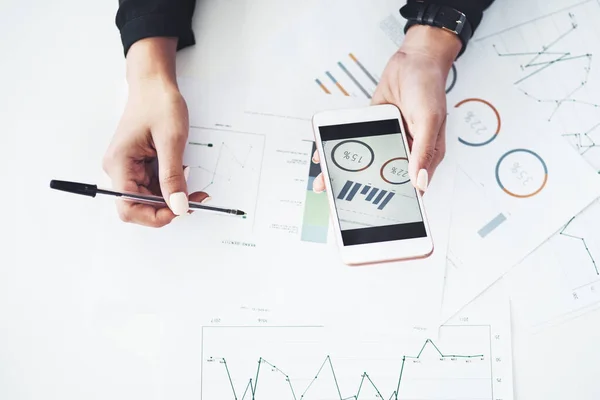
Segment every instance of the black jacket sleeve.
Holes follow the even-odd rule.
[[[120,32],[125,55],[132,44],[143,38],[160,36],[165,37],[178,37],[178,50],[196,43],[192,29],[192,18],[195,7],[196,0],[119,0],[119,6],[116,17],[116,24]],[[484,11],[495,0],[430,0],[433,3],[450,6],[464,13],[472,25],[474,32],[481,21]]]
[[[132,44],[139,40],[150,37],[178,37],[178,50],[196,43],[192,29],[192,18],[195,7],[196,0],[120,0],[115,22],[120,32],[125,56]]]

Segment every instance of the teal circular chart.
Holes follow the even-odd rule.
[[[533,197],[542,191],[548,183],[548,168],[543,158],[532,150],[520,148],[511,150],[502,155],[498,161],[495,170],[495,175],[497,183],[502,190],[510,196],[523,199]]]
[[[351,139],[353,140],[345,140],[335,145],[331,152],[331,157],[335,166],[344,171],[351,172],[360,172],[369,168],[374,163],[374,150],[368,145],[362,141]]]

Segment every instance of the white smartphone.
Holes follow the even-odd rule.
[[[408,161],[409,149],[400,111],[394,105],[377,105],[358,109],[334,110],[316,114],[313,118],[313,126],[322,172],[324,176],[336,238],[343,262],[349,265],[358,265],[383,262],[424,258],[432,254],[434,247],[420,192],[413,187],[408,174]]]

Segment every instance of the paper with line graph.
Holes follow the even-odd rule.
[[[206,236],[208,246],[217,241],[223,244],[251,247],[267,243],[307,241],[306,242],[327,243],[329,224],[327,197],[312,193],[312,181],[321,170],[311,160],[315,147],[314,142],[297,137],[284,140],[268,139],[265,131],[260,129],[254,130],[242,122],[243,118],[234,117],[214,123],[190,127],[183,163],[190,168],[188,183],[189,192],[203,191],[209,194],[211,202],[220,206],[240,209],[248,213],[244,218],[205,213],[199,213],[198,218],[192,218],[186,223],[195,225],[197,230],[194,234],[199,237]],[[264,122],[269,123],[269,118],[263,117]],[[275,188],[273,182],[279,183]]]
[[[512,299],[523,315],[522,319],[535,330],[562,322],[598,307],[600,303],[600,224],[600,200],[598,200],[580,214],[572,217],[559,232],[527,258],[507,276],[512,292]],[[536,282],[535,291],[530,284]]]
[[[526,3],[516,0],[509,0],[500,6],[494,6],[474,38],[475,46],[489,50],[489,61],[498,65],[509,79],[515,97],[524,98],[528,117],[538,119],[545,132],[565,136],[596,170],[600,172],[600,82],[600,43],[597,39],[600,35],[600,3],[596,0],[578,0],[535,2]],[[508,10],[525,9],[529,11],[515,13]]]
[[[501,25],[495,21],[482,31],[477,45],[492,50],[497,61],[511,77],[516,95],[526,99],[528,114],[540,121],[540,125],[545,132],[566,138],[595,170],[600,173],[600,75],[599,63],[600,59],[599,29],[600,3],[596,1],[552,1],[534,5],[530,15],[535,17],[525,21],[515,20],[516,15],[509,16],[498,10],[497,17],[504,20]],[[558,234],[522,263],[511,277],[515,288],[515,297],[519,300],[527,321],[537,328],[567,319],[597,305],[600,299],[597,293],[598,274],[596,267],[598,235],[597,228],[597,203],[581,214],[572,216]],[[535,276],[541,282],[533,296],[524,283]],[[523,2],[518,2],[520,8]]]
[[[191,234],[199,239],[199,245],[212,246],[219,243],[229,246],[255,247],[266,244],[285,243],[292,245],[299,242],[322,244],[327,243],[329,235],[329,210],[326,196],[312,192],[312,182],[320,172],[319,165],[311,162],[315,147],[310,120],[313,113],[320,107],[351,107],[345,99],[326,99],[322,102],[305,102],[303,108],[283,106],[283,112],[287,117],[264,113],[245,113],[245,104],[238,103],[229,96],[222,98],[206,95],[211,92],[211,87],[192,80],[179,77],[179,84],[189,108],[191,125],[184,154],[184,165],[189,167],[188,189],[190,193],[203,191],[209,194],[211,204],[239,209],[248,213],[245,218],[232,217],[207,213],[195,213],[192,217],[177,221],[180,229],[189,229]],[[214,92],[221,94],[220,88]]]
[[[507,299],[499,289],[495,288],[442,328],[438,339],[425,339],[399,335],[392,331],[378,330],[372,333],[360,335],[319,326],[204,326],[202,336],[202,394],[201,399],[243,400],[380,399],[405,399],[442,400],[447,399],[512,400],[512,369],[510,319]]]
[[[460,82],[456,89],[448,95],[448,138],[458,139],[462,173],[458,176],[450,249],[450,267],[459,275],[461,284],[450,284],[446,290],[444,316],[448,317],[523,259],[600,196],[600,175],[569,144],[566,137],[548,128],[567,107],[576,106],[588,111],[596,109],[593,104],[577,100],[593,79],[588,67],[590,54],[571,59],[570,52],[560,52],[561,44],[571,35],[578,35],[582,26],[570,22],[563,25],[568,32],[552,38],[536,52],[514,50],[509,57],[507,48],[518,48],[528,41],[540,41],[540,35],[554,35],[554,23],[528,22],[515,28],[493,28],[498,33],[480,37],[469,49],[469,55],[458,63],[460,69],[470,76],[469,80]],[[569,74],[563,71],[553,78],[544,74],[553,73],[558,63],[569,68]],[[558,18],[566,12],[566,22],[575,17],[575,12],[561,11],[547,18]],[[553,93],[565,95],[555,101],[541,101]],[[522,62],[511,74],[509,64],[520,57]],[[600,118],[600,109],[586,116],[588,121]],[[577,7],[594,6],[600,13],[600,5],[588,2]],[[527,24],[535,24],[538,33],[534,34]],[[572,79],[573,75],[582,78],[576,85]],[[490,9],[491,17],[502,6]],[[572,127],[583,121],[573,121]],[[577,65],[583,60],[585,67]],[[516,29],[522,33],[511,33]]]
[[[450,265],[458,274],[461,285],[447,285],[444,306],[444,318],[448,318],[502,276],[560,229],[573,215],[577,214],[600,196],[600,178],[561,138],[550,136],[542,138],[521,127],[506,123],[506,130],[500,132],[497,139],[489,146],[469,148],[464,145],[460,152],[461,168],[456,180],[455,201],[452,210],[453,220],[449,253]]]

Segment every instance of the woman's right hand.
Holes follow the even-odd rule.
[[[447,112],[445,86],[452,64],[461,49],[462,44],[456,36],[439,28],[419,25],[408,30],[401,48],[392,56],[383,73],[372,100],[372,104],[394,104],[401,110],[407,130],[408,138],[411,149],[409,157],[409,175],[414,187],[422,192],[426,191],[429,182],[444,156],[446,147],[445,129]],[[313,191],[322,192],[326,188],[323,176],[321,173],[313,182]],[[313,162],[320,163],[320,158],[316,151],[313,156]]]
[[[189,207],[188,200],[199,202],[206,201],[209,197],[207,193],[201,192],[194,193],[188,196],[186,178],[183,163],[183,155],[187,140],[189,128],[188,110],[184,99],[178,89],[175,70],[176,39],[166,38],[151,38],[138,41],[130,49],[127,55],[127,78],[129,86],[129,94],[126,107],[115,134],[103,160],[103,168],[111,179],[115,190],[129,192],[158,195],[165,198],[169,207],[163,207],[125,201],[117,201],[118,214],[123,221],[153,227],[161,227],[168,224],[178,215],[187,215]]]

